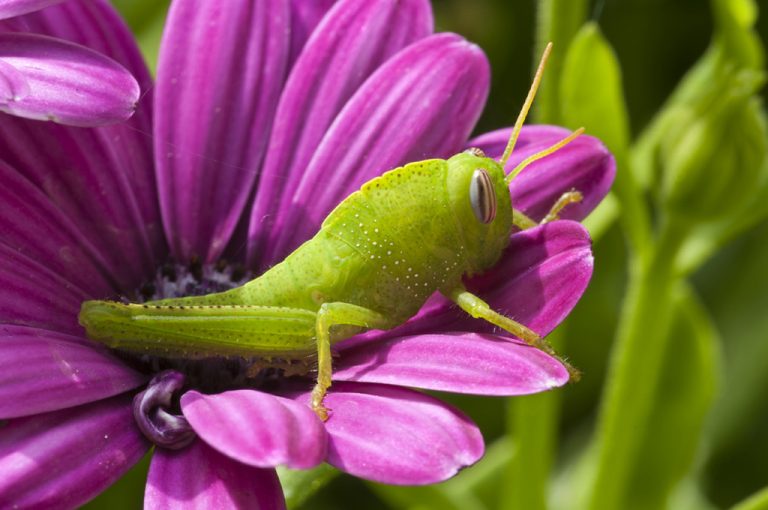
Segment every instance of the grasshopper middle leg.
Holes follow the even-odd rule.
[[[392,325],[391,321],[377,312],[357,305],[341,302],[323,303],[317,314],[316,329],[316,337],[318,352],[318,375],[316,384],[312,392],[311,401],[312,408],[323,421],[328,420],[328,409],[323,405],[323,400],[328,389],[331,385],[332,368],[330,347],[331,345],[330,328],[335,325],[347,325],[378,329],[384,329]]]

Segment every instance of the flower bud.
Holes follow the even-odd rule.
[[[766,140],[768,136],[765,119],[758,100],[754,94],[763,79],[751,71],[744,71],[734,76],[727,77],[696,103],[680,106],[670,120],[660,148],[660,156],[662,167],[662,200],[666,209],[673,215],[689,220],[705,221],[727,216],[757,192],[761,178],[760,172],[766,153]]]

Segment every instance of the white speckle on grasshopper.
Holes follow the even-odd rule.
[[[496,264],[508,242],[515,220],[507,184],[526,165],[555,151],[580,134],[581,130],[526,160],[506,176],[503,170],[517,139],[536,90],[549,52],[548,46],[501,161],[487,158],[479,149],[471,149],[445,160],[433,159],[407,164],[370,181],[339,204],[325,219],[318,233],[278,264],[245,285],[224,292],[193,297],[159,300],[142,305],[102,301],[85,301],[78,319],[91,338],[118,349],[184,358],[235,357],[258,360],[260,367],[273,357],[284,362],[303,361],[316,352],[319,373],[312,395],[312,407],[323,420],[329,417],[322,400],[331,383],[331,345],[366,329],[388,329],[401,324],[417,313],[433,291],[440,291],[473,317],[483,319],[548,352],[553,352],[534,331],[496,312],[462,286],[462,277],[483,272]],[[381,259],[380,250],[388,243],[387,257],[397,254],[392,266],[369,262]],[[347,228],[347,223],[356,223],[358,228]],[[398,217],[388,211],[404,211]],[[555,218],[559,208],[547,216]],[[366,229],[366,223],[379,226]]]

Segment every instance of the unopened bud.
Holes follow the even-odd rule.
[[[761,81],[754,73],[746,71],[724,81],[723,85],[713,88],[707,99],[692,105],[681,106],[669,123],[660,151],[663,174],[663,203],[670,213],[686,219],[704,221],[728,215],[756,193],[761,179],[760,171],[766,155],[768,132],[759,100],[754,94]]]

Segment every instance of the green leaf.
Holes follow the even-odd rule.
[[[533,118],[537,123],[558,124],[563,123],[560,109],[559,92],[559,84],[561,80],[563,60],[573,38],[586,19],[589,2],[585,0],[538,0],[537,5],[536,40],[533,62],[537,65],[547,43],[552,42],[554,50],[548,62],[546,74],[538,91],[533,113]]]
[[[586,23],[575,37],[568,51],[564,65],[561,84],[561,97],[563,118],[567,126],[574,128],[584,125],[588,133],[600,138],[614,154],[619,162],[625,163],[629,137],[629,129],[628,116],[623,94],[623,88],[620,68],[615,54],[595,23]]]
[[[307,499],[324,486],[340,473],[328,464],[322,464],[312,469],[306,470],[293,470],[281,467],[277,468],[278,475],[282,486],[288,508],[292,509],[299,508]]]
[[[629,165],[628,149],[630,137],[629,120],[624,97],[621,70],[617,57],[595,23],[590,22],[584,25],[572,42],[565,59],[560,87],[562,117],[566,125],[572,128],[584,126],[587,133],[600,138],[614,155],[617,166],[617,174],[614,189],[622,208],[621,220],[635,253],[641,253],[650,243],[650,216],[642,200]]]

